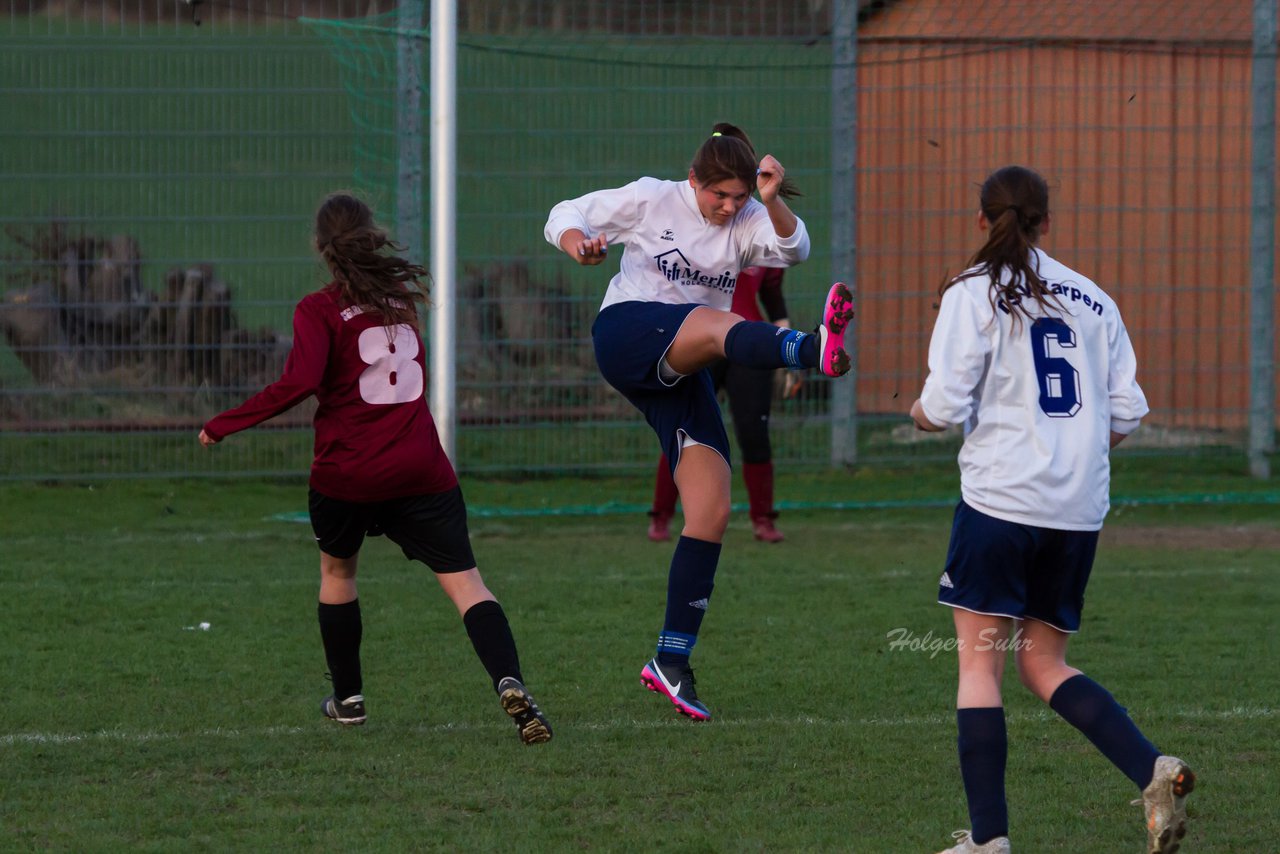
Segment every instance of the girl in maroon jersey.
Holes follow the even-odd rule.
[[[469,540],[465,503],[454,471],[441,445],[425,399],[426,371],[418,324],[418,304],[426,304],[425,269],[386,250],[401,250],[374,221],[368,205],[349,194],[336,192],[325,199],[316,213],[315,245],[333,280],[300,301],[293,317],[293,345],[281,377],[242,404],[211,419],[198,436],[205,447],[286,411],[314,394],[316,398],[314,458],[310,479],[309,510],[320,553],[319,625],[334,690],[321,704],[324,715],[344,725],[360,725],[366,721],[359,650],[363,630],[355,579],[360,548],[366,535],[386,534],[410,558],[427,564],[458,610],[475,649],[526,745],[550,740],[551,728],[523,684],[515,643],[505,613],[479,574]]]

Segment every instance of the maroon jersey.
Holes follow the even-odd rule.
[[[753,266],[744,269],[740,272],[734,291],[731,311],[747,320],[761,321],[766,319],[759,309],[762,303],[771,322],[787,316],[785,301],[782,293],[783,269]]]
[[[383,326],[380,315],[365,312],[361,307],[344,305],[336,288],[331,285],[302,299],[294,311],[293,345],[281,377],[246,402],[211,419],[204,428],[210,437],[218,440],[280,414],[314,394],[319,404],[314,418],[315,440],[310,486],[320,493],[334,499],[363,502],[447,491],[457,485],[456,475],[441,445],[425,399],[426,373],[422,343],[411,325]]]

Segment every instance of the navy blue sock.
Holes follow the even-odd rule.
[[[687,660],[696,641],[698,632],[709,603],[722,544],[681,536],[678,541],[672,559],[669,574],[666,615],[657,650],[659,663],[668,664],[682,663]]]
[[[725,342],[726,359],[734,363],[749,367],[770,369],[784,367],[797,369],[815,367],[818,363],[817,338],[811,334],[782,328],[760,321],[743,321],[731,327],[726,335]]]
[[[1142,790],[1151,782],[1155,762],[1160,754],[1157,748],[1146,738],[1129,717],[1126,709],[1118,704],[1106,689],[1083,674],[1079,674],[1064,681],[1055,691],[1049,701],[1050,707],[1065,720],[1080,731],[1115,765]]]
[[[968,804],[973,842],[980,844],[1008,834],[1008,817],[1004,783],[1007,753],[1007,733],[1003,707],[957,708],[958,744],[961,772]]]
[[[326,660],[333,683],[334,697],[340,701],[362,693],[362,678],[360,652],[362,637],[362,619],[358,599],[347,603],[335,604],[318,603],[317,614]]]

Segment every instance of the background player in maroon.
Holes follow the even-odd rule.
[[[408,557],[427,564],[457,608],[476,651],[489,674],[505,711],[513,718],[526,745],[550,740],[552,731],[523,684],[515,643],[505,613],[480,576],[470,545],[464,500],[453,468],[443,450],[425,398],[426,372],[418,325],[418,304],[426,304],[425,269],[386,250],[399,249],[373,220],[369,206],[347,193],[334,193],[325,199],[316,214],[315,245],[333,280],[301,300],[294,313],[293,346],[281,377],[239,406],[210,419],[198,438],[207,447],[283,412],[311,396],[316,396],[314,461],[311,469],[309,503],[312,525],[321,551],[318,620],[335,691],[321,703],[323,714],[343,724],[356,725],[366,722],[360,659],[362,624],[356,584],[359,550],[366,535],[386,534]]]
[[[743,461],[741,470],[748,497],[749,514],[755,539],[769,543],[781,542],[784,538],[774,525],[777,514],[773,504],[774,478],[769,431],[769,420],[774,387],[775,370],[740,365],[723,360],[709,367],[716,389],[723,389],[727,395],[736,437]],[[766,321],[782,328],[791,328],[782,287],[785,269],[754,266],[740,272],[734,292],[731,311],[749,321]],[[666,454],[660,458],[655,475],[654,501],[650,512],[649,539],[658,542],[670,540],[669,524],[679,495]],[[802,373],[785,369],[783,397],[790,397],[802,384]]]

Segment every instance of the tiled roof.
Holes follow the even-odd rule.
[[[1102,40],[1252,42],[1252,0],[900,0],[878,4],[864,4],[859,38],[1004,39]]]

